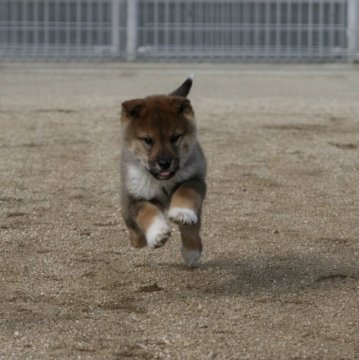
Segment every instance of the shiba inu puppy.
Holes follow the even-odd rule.
[[[163,246],[170,236],[171,228],[169,221],[179,226],[182,242],[181,252],[185,262],[189,266],[195,266],[199,260],[202,252],[202,244],[200,236],[201,218],[201,210],[206,191],[205,177],[206,173],[206,163],[205,158],[196,136],[196,127],[194,113],[190,101],[186,98],[192,86],[192,80],[190,76],[183,84],[169,95],[150,96],[142,99],[136,99],[125,101],[122,105],[122,149],[121,172],[122,187],[121,192],[121,204],[123,217],[129,231],[131,243],[134,247],[139,248],[146,246],[156,248]]]

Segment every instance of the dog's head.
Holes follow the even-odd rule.
[[[152,96],[141,99],[136,99],[125,101],[122,105],[122,122],[124,130],[124,141],[127,148],[136,159],[155,177],[160,180],[166,180],[171,178],[189,157],[196,139],[196,131],[194,119],[194,112],[189,100],[186,97],[192,85],[192,80],[189,78],[177,89],[169,95]]]

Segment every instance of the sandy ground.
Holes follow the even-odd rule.
[[[1,65],[0,73],[0,359],[359,359],[359,69],[347,66],[306,66],[114,65]],[[178,230],[164,248],[155,251],[131,249],[119,209],[120,105],[124,99],[171,91],[194,69],[197,75],[190,99],[196,111],[200,137],[209,162],[209,192],[206,200],[202,233],[205,247],[202,266],[188,271],[182,263]]]

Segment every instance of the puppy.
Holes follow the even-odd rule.
[[[206,193],[206,161],[200,145],[197,140],[194,112],[190,102],[187,97],[192,85],[191,76],[178,88],[169,95],[150,96],[142,99],[136,99],[125,101],[122,105],[122,114],[121,118],[122,128],[121,191],[121,204],[123,217],[129,232],[131,244],[138,249],[143,247],[158,248],[163,246],[170,236],[171,228],[169,221],[179,226],[182,242],[181,252],[185,262],[190,267],[196,266],[201,256],[202,246],[200,235],[202,203]]]

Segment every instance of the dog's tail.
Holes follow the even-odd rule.
[[[187,96],[189,93],[193,83],[193,74],[191,74],[182,84],[182,85],[168,95],[173,96],[187,97]]]

